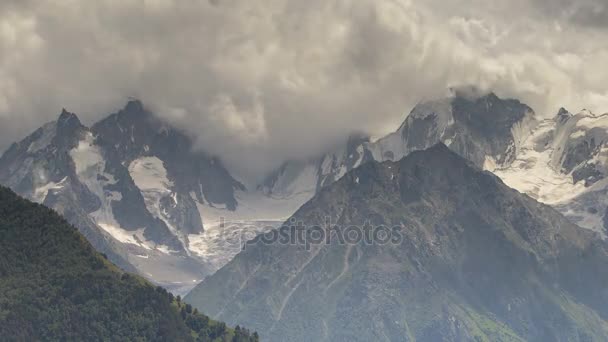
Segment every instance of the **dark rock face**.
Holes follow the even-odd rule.
[[[236,209],[237,203],[233,192],[238,189],[243,190],[243,185],[233,179],[218,158],[195,151],[191,139],[181,132],[161,121],[148,112],[139,101],[130,101],[123,110],[99,122],[92,127],[92,131],[96,134],[98,144],[109,150],[115,149],[116,153],[110,161],[114,160],[127,165],[136,158],[143,156],[155,156],[164,162],[169,178],[174,180],[176,189],[183,193],[194,192],[198,198],[202,199],[212,204],[224,205],[232,210]]]
[[[608,285],[608,247],[596,234],[576,227],[554,210],[506,186],[496,177],[477,168],[443,145],[437,145],[427,150],[413,153],[399,162],[367,163],[326,187],[294,214],[293,220],[304,222],[309,232],[315,225],[327,230],[326,221],[330,217],[333,229],[344,232],[351,225],[395,226],[403,238],[394,243],[367,243],[363,240],[342,243],[338,240],[306,246],[302,243],[284,244],[271,240],[269,235],[258,238],[225,267],[206,279],[185,298],[194,305],[233,324],[244,324],[262,332],[262,338],[271,341],[361,341],[380,340],[403,341],[567,341],[608,340],[608,295],[605,290]],[[278,230],[287,234],[289,226]]]
[[[595,163],[585,163],[572,172],[572,178],[574,183],[578,183],[580,181],[584,181],[585,187],[589,187],[605,177],[605,176],[599,169]]]
[[[364,163],[373,160],[373,156],[366,148],[362,147],[369,142],[369,137],[365,135],[356,134],[358,135],[351,135],[347,141],[345,150],[341,153],[336,153],[330,156],[326,156],[318,161],[318,174],[320,175],[316,187],[317,191],[323,187],[336,181],[343,176],[343,170],[351,170]],[[323,170],[323,163],[327,163],[327,158],[331,158],[331,166],[327,170]]]
[[[439,142],[443,142],[456,152],[478,166],[483,166],[487,156],[493,158],[498,165],[509,165],[515,158],[517,141],[514,132],[517,125],[525,124],[525,120],[534,120],[534,111],[529,107],[516,100],[510,99],[500,99],[495,94],[491,93],[482,97],[472,98],[456,96],[451,99],[435,103],[423,103],[415,108],[400,129],[402,133],[403,140],[406,145],[406,153],[427,148]]]
[[[429,132],[434,132],[439,135],[441,134],[440,130],[444,128],[438,126],[438,113],[432,112],[422,118],[416,117],[412,117],[412,119],[406,121],[407,123],[401,133],[403,140],[408,142],[409,149],[414,150],[418,150],[425,149],[429,143],[428,138],[432,134]]]
[[[564,173],[570,173],[575,167],[591,158],[594,152],[597,152],[599,146],[598,146],[593,138],[587,140],[582,140],[568,146],[563,156],[562,167]]]
[[[529,107],[516,100],[509,99],[505,100],[499,98],[492,93],[483,97],[474,100],[458,97],[454,99],[452,103],[455,126],[454,130],[463,138],[454,150],[479,166],[483,165],[484,160],[480,158],[483,154],[495,157],[498,164],[509,164],[515,157],[515,143],[512,131],[513,127],[534,111]],[[474,147],[482,141],[480,151],[471,151],[469,147]]]
[[[585,111],[574,116],[562,107],[555,118],[556,126],[555,130],[559,133],[562,140],[558,147],[557,151],[554,151],[556,163],[555,167],[565,174],[572,174],[573,184],[581,181],[585,181],[585,186],[589,187],[606,176],[606,166],[601,164],[597,159],[601,156],[602,150],[608,140],[608,135],[606,127],[602,122],[603,116],[597,116]]]

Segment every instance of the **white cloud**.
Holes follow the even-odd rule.
[[[196,1],[191,0],[7,1],[0,5],[0,146],[4,146],[55,117],[64,106],[89,123],[118,108],[132,95],[196,136],[202,148],[221,155],[229,165],[247,176],[256,176],[291,155],[313,153],[356,129],[376,134],[395,128],[418,100],[444,95],[448,86],[471,83],[497,91],[499,95],[519,97],[547,116],[564,106],[574,111],[585,107],[600,112],[608,111],[608,67],[608,30],[600,19],[606,13],[601,1],[586,0],[577,5],[569,0],[515,0],[508,2],[493,0],[359,0],[273,0],[261,1],[230,0]]]

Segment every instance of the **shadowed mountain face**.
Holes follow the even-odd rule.
[[[263,332],[262,338],[271,341],[602,341],[608,340],[608,246],[594,233],[577,227],[551,208],[505,186],[498,177],[480,170],[441,144],[424,151],[414,152],[399,162],[370,162],[354,170],[335,183],[324,188],[295,214],[292,222],[303,222],[310,233],[332,221],[332,231],[345,233],[351,225],[396,227],[391,236],[400,238],[388,243],[367,243],[364,239],[342,241],[338,238],[307,246],[301,241],[289,244],[267,235],[256,239],[232,261],[193,290],[185,299],[211,315],[234,324],[243,324]],[[285,226],[279,231],[288,235],[293,229]]]

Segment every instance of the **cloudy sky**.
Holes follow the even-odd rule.
[[[0,150],[58,115],[62,107],[77,113],[86,125],[123,106],[129,96],[140,98],[148,107],[196,136],[200,148],[222,156],[235,173],[258,174],[285,158],[314,153],[354,130],[379,135],[395,129],[418,101],[446,95],[449,86],[471,84],[497,92],[501,96],[516,97],[532,106],[540,115],[553,115],[561,105],[575,112],[585,107],[597,112],[608,112],[608,2],[604,0],[266,0],[96,0],[1,0],[0,5]]]

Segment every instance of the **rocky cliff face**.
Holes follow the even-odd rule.
[[[476,167],[442,144],[424,151],[414,152],[399,162],[370,162],[348,173],[338,181],[322,189],[296,213],[290,222],[302,222],[307,236],[316,236],[320,229],[349,236],[353,226],[394,227],[401,238],[387,243],[374,240],[370,243],[362,239],[332,239],[307,245],[301,242],[282,243],[268,234],[255,240],[231,262],[192,291],[186,299],[212,315],[234,324],[245,324],[262,332],[262,338],[271,341],[547,341],[567,340],[574,341],[604,340],[608,338],[608,297],[605,290],[608,285],[608,246],[595,234],[572,224],[555,210],[509,188],[497,177]],[[278,231],[289,236],[292,228],[285,226]]]

